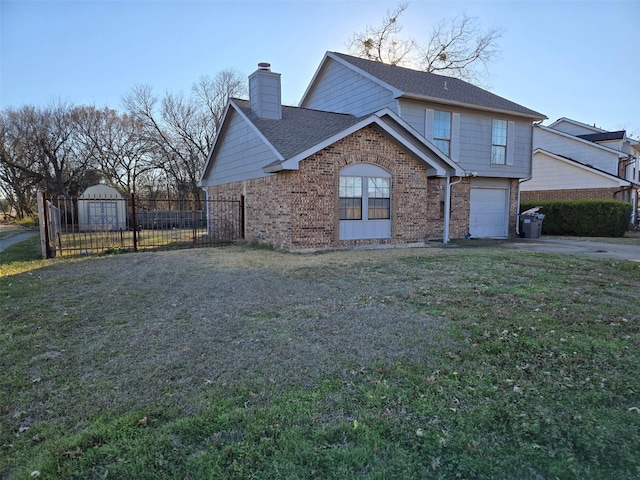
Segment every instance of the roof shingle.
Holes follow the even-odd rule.
[[[544,115],[457,78],[445,76],[377,62],[335,52],[330,53],[399,90],[403,96],[414,96],[440,100],[445,103],[450,102],[511,112],[535,118],[544,119]]]
[[[358,122],[359,118],[352,115],[335,113],[288,106],[282,106],[282,120],[267,119],[258,117],[250,108],[249,102],[245,100],[233,99],[233,101],[281,155],[286,159],[290,158],[335,135]]]
[[[624,139],[626,133],[625,129],[620,131],[607,132],[590,134],[581,135],[577,135],[577,137],[588,141],[595,142],[614,140],[619,140]]]

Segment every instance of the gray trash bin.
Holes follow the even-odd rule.
[[[538,213],[541,207],[535,207],[520,214],[520,235],[525,238],[540,238],[541,234],[542,222],[544,218],[544,214]]]

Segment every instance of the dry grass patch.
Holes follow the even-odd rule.
[[[201,478],[205,476],[232,478],[455,478],[600,478],[604,471],[625,479],[640,475],[638,459],[639,397],[633,386],[638,369],[640,265],[628,262],[514,252],[496,248],[453,249],[427,248],[334,252],[301,256],[245,247],[219,249],[141,253],[58,262],[0,278],[1,316],[0,376],[2,417],[0,474],[20,479],[34,471],[71,478]]]

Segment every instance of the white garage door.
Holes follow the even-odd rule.
[[[470,233],[472,237],[508,237],[508,188],[474,188],[472,187],[470,191]]]

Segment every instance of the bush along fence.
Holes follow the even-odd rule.
[[[44,193],[39,193],[38,201],[42,250],[45,259],[58,256],[146,250],[151,249],[176,249],[225,246],[244,238],[244,199],[204,199],[142,198],[132,194],[129,199],[121,196],[105,197],[49,197]]]
[[[522,202],[520,209],[524,211],[534,207],[542,207],[541,211],[545,216],[542,225],[542,233],[549,235],[563,235],[593,237],[622,237],[631,227],[632,207],[631,203],[615,200],[565,200],[557,201]]]

